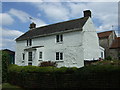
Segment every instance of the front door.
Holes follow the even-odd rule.
[[[32,52],[28,52],[28,65],[32,65]]]

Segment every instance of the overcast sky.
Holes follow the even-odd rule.
[[[7,2],[2,2],[1,4],[2,8],[2,12],[0,12],[0,19],[1,23],[0,21],[1,27],[0,25],[0,31],[2,31],[2,33],[0,36],[2,36],[2,38],[0,38],[2,41],[0,44],[0,49],[4,49],[6,48],[11,50],[15,50],[15,39],[24,33],[29,30],[29,25],[31,22],[35,22],[37,24],[37,28],[38,27],[63,21],[75,19],[83,17],[83,11],[86,10],[91,10],[92,12],[92,19],[95,25],[96,29],[97,32],[108,31],[113,29],[115,30],[119,30],[117,29],[118,27],[118,2],[78,2],[74,0],[74,2],[70,0],[68,1],[70,2],[64,2],[60,0],[54,0],[57,2],[47,2],[43,0],[36,0],[42,2],[27,2],[28,0],[24,0],[25,2],[11,2],[15,0],[11,0],[8,2],[5,0]],[[29,17],[31,17],[34,19],[29,19]],[[23,0],[18,0],[18,1],[22,1]],[[29,1],[33,1],[34,0],[29,0]]]

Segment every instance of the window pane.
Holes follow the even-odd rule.
[[[31,47],[32,43],[32,39],[29,40],[29,44]]]
[[[31,60],[32,62],[32,52],[29,52],[28,57],[30,62]]]
[[[56,42],[59,42],[59,35],[56,35]]]
[[[25,54],[23,52],[23,61],[25,58]]]
[[[27,47],[28,45],[28,39],[27,41]]]
[[[42,59],[42,52],[40,52],[39,55],[39,59]]]
[[[61,41],[62,43],[63,39],[63,35],[60,35]]]
[[[59,60],[59,52],[56,52],[56,60]]]
[[[60,60],[63,60],[63,53],[60,53]]]
[[[101,56],[103,59],[103,52],[101,52]]]

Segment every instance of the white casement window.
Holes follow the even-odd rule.
[[[63,35],[61,33],[60,35],[56,35],[56,41],[57,43],[62,42],[63,42]]]
[[[27,46],[31,46],[32,44],[32,39],[28,39],[27,42]]]
[[[63,53],[61,52],[56,52],[56,60],[63,60]]]
[[[39,59],[42,60],[42,52],[39,52]]]

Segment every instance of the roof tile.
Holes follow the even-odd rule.
[[[100,38],[104,38],[109,37],[109,35],[114,31],[105,31],[107,32],[102,32],[98,33],[98,37]]]
[[[57,32],[61,32],[68,31],[72,29],[74,32],[74,29],[78,28],[82,29],[82,28],[87,20],[88,20],[89,17],[85,17],[77,19],[76,19],[63,22],[58,23],[45,26],[36,28],[32,30],[30,30],[22,35],[16,39],[16,41],[23,40],[36,37],[41,36],[43,36],[47,34],[47,35],[50,34]]]

